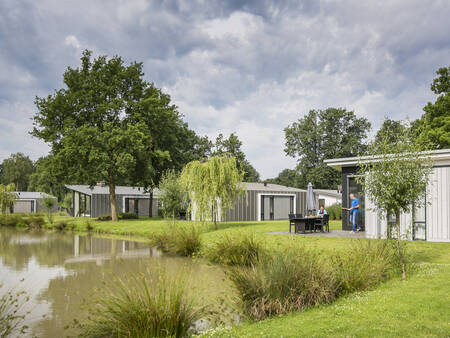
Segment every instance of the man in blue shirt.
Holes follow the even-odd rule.
[[[362,229],[357,225],[356,221],[359,208],[359,199],[355,197],[356,196],[352,193],[349,195],[352,202],[351,207],[351,208],[346,209],[350,211],[350,221],[352,225],[352,232],[358,232]]]

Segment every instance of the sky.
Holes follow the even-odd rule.
[[[369,119],[375,132],[385,117],[398,120],[420,118],[424,104],[437,98],[429,88],[438,68],[450,65],[450,0],[330,1],[313,0],[299,1],[176,0],[158,1],[134,0],[38,0],[0,0],[0,161],[15,152],[22,152],[34,160],[49,153],[48,145],[28,134],[32,127],[31,117],[36,113],[34,98],[46,96],[63,87],[62,75],[66,68],[79,66],[83,49],[93,50],[94,55],[122,56],[128,62],[143,62],[145,78],[170,95],[191,128],[199,134],[214,138],[219,134],[236,133],[243,143],[243,149],[249,160],[264,178],[275,177],[282,169],[295,167],[296,159],[284,156],[284,129],[313,109],[340,107],[354,111],[357,116]]]

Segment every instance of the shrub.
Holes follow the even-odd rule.
[[[175,226],[168,231],[163,231],[155,233],[150,237],[150,243],[162,251],[180,255],[183,256],[192,256],[199,252],[201,247],[201,243],[200,236],[203,230],[199,227],[194,225],[184,225],[177,228]]]
[[[267,317],[304,309],[308,307],[330,302],[336,298],[336,286],[333,276],[317,254],[301,249],[289,249],[282,252],[276,252],[270,256],[266,255],[255,265],[249,268],[235,267],[229,272],[230,278],[238,290],[244,313],[252,319],[261,320]]]
[[[112,219],[111,215],[105,215],[97,217],[97,220],[100,221],[111,221]]]
[[[45,223],[45,221],[43,217],[38,215],[30,214],[31,215],[25,218],[24,217],[24,222],[30,227],[40,229]]]
[[[255,235],[251,233],[238,233],[236,234],[224,234],[221,238],[208,248],[206,250],[206,256],[211,262],[234,266],[232,265],[250,266],[254,264],[265,254],[265,250],[261,241],[257,239]]]
[[[68,222],[63,220],[62,220],[55,223],[54,228],[59,231],[62,231],[66,229],[68,225]]]
[[[123,212],[125,213],[120,213],[119,216],[120,219],[137,219],[139,218],[137,214],[133,212]]]
[[[24,220],[22,216],[20,215],[15,214],[12,214],[8,215],[0,215],[0,225],[5,226],[9,226],[14,227],[19,223],[24,223]]]
[[[120,280],[116,281],[113,285],[105,288],[94,302],[94,307],[91,311],[87,322],[81,324],[81,335],[87,337],[185,337],[189,328],[205,313],[205,309],[196,306],[192,297],[188,296],[188,291],[184,282],[184,278],[169,279],[163,276],[153,283],[141,276],[128,281]]]
[[[85,227],[87,231],[92,231],[94,228],[91,223],[89,219],[86,219],[85,222]]]
[[[333,220],[341,220],[342,218],[342,205],[339,203],[335,203],[337,204],[334,204],[325,208],[330,216],[330,219]]]
[[[0,296],[0,337],[19,336],[23,336],[27,332],[28,326],[24,325],[25,318],[25,314],[19,314],[22,307],[28,300],[28,298],[23,291],[21,292],[14,292],[10,290]],[[3,287],[0,285],[0,289]]]
[[[384,280],[388,279],[395,270],[397,261],[394,247],[390,241],[358,240],[354,240],[348,251],[332,256],[331,261],[333,271],[337,284],[337,293],[340,295],[363,290],[374,287]]]

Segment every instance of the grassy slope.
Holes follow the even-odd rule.
[[[375,290],[352,295],[341,299],[332,304],[256,323],[247,323],[237,326],[230,330],[216,331],[213,336],[226,337],[257,336],[280,337],[317,336],[450,336],[450,265],[450,243],[413,242],[409,244],[410,250],[416,257],[416,261],[425,263],[416,274],[403,283],[397,280],[391,280]],[[267,232],[285,231],[289,228],[287,221],[268,222],[220,223],[218,231],[208,231],[202,235],[203,242],[207,245],[226,232],[253,232],[272,247],[298,244],[324,251],[345,250],[351,240],[347,238],[335,238],[296,236],[266,235]],[[169,228],[165,220],[124,220],[117,223],[89,221],[96,232],[120,235],[133,235],[145,237],[156,231]],[[74,223],[76,230],[84,231],[86,227],[86,219],[60,218]],[[340,221],[334,221],[331,225],[331,229],[340,229]]]

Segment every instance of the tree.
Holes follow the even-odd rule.
[[[368,120],[364,118],[357,118],[354,112],[339,108],[329,108],[325,110],[311,110],[307,115],[285,128],[285,151],[287,155],[298,159],[298,164],[297,169],[299,177],[298,187],[305,188],[310,181],[315,188],[334,189],[340,182],[340,174],[334,169],[324,164],[325,159],[341,157],[350,157],[362,154],[367,150],[367,134],[370,129],[370,124]]]
[[[280,172],[278,176],[275,178],[264,180],[266,181],[264,182],[277,184],[290,187],[297,187],[298,185],[298,175],[296,170],[290,169],[284,169],[284,170]]]
[[[161,204],[164,216],[167,217],[171,217],[173,221],[173,224],[175,224],[175,217],[179,215],[179,212],[183,210],[185,205],[184,200],[185,193],[182,186],[180,182],[179,176],[173,169],[165,172],[160,182],[159,187],[160,193],[158,197],[158,200]]]
[[[35,163],[35,168],[34,172],[30,175],[29,182],[28,191],[35,191],[44,192],[57,197],[61,201],[64,197],[66,190],[63,183],[62,184],[58,175],[56,164],[53,156],[49,155],[49,156],[39,158]]]
[[[159,158],[162,154],[157,151],[152,151],[152,137],[145,122],[136,119],[135,114],[141,107],[150,84],[143,80],[142,64],[134,62],[126,66],[119,55],[109,59],[104,55],[92,60],[91,52],[86,50],[81,57],[81,67],[74,69],[69,67],[63,75],[65,87],[44,98],[36,98],[35,102],[38,112],[33,116],[34,126],[31,134],[47,142],[51,147],[55,173],[59,182],[84,183],[92,186],[101,180],[109,186],[111,216],[113,221],[118,221],[115,191],[116,183],[129,179],[138,161],[145,156],[149,158]]]
[[[402,280],[406,279],[405,256],[404,247],[402,243],[400,216],[402,212],[407,213],[411,212],[413,206],[420,207],[424,202],[424,196],[432,169],[432,164],[425,154],[421,145],[409,135],[409,129],[404,129],[394,144],[387,134],[372,145],[369,151],[371,162],[364,157],[359,159],[360,177],[356,179],[363,187],[365,194],[373,203],[380,216],[384,213],[386,215],[395,215],[396,223],[396,232],[398,253],[402,269]]]
[[[236,158],[236,164],[239,171],[244,171],[244,178],[243,178],[245,182],[257,182],[260,180],[260,176],[256,169],[252,166],[241,149],[242,143],[237,136],[233,133],[231,133],[227,140],[224,137],[222,133],[217,136],[212,155],[217,156],[221,156],[226,154],[232,156]]]
[[[450,148],[450,67],[444,67],[437,70],[438,77],[434,79],[431,85],[431,89],[435,94],[439,95],[435,103],[428,102],[426,106],[423,109],[425,112],[421,119],[421,129],[420,140],[424,143],[430,144],[436,149]]]
[[[202,162],[196,161],[188,163],[182,172],[180,178],[182,186],[189,196],[188,209],[191,213],[193,211],[197,220],[203,219],[204,220],[212,216],[215,229],[217,229],[217,219],[220,211],[222,217],[224,217],[226,210],[232,207],[238,198],[247,192],[245,186],[242,184],[244,173],[236,168],[236,159],[232,156],[214,156]]]
[[[33,163],[29,157],[19,152],[12,155],[8,158],[2,161],[3,175],[3,183],[5,184],[14,183],[17,190],[20,191],[27,191],[30,176],[34,170]]]
[[[50,196],[44,196],[42,199],[43,206],[45,211],[47,215],[48,220],[50,224],[53,224],[53,215],[52,211],[56,204],[56,200],[54,197]]]
[[[397,142],[398,138],[405,132],[405,125],[400,121],[392,120],[386,117],[385,118],[381,127],[377,132],[375,139],[375,142],[379,143],[383,140],[386,139],[391,142],[393,143]]]
[[[73,197],[72,193],[66,193],[60,204],[62,207],[66,209],[69,214],[71,214],[72,210],[73,201]]]
[[[9,213],[9,209],[13,206],[15,202],[17,197],[14,191],[15,191],[15,187],[14,183],[11,183],[7,185],[0,184],[0,210],[2,214],[7,214]]]

